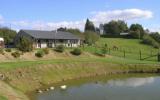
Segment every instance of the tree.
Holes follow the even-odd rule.
[[[5,45],[6,44],[12,43],[17,33],[17,32],[8,28],[0,28],[0,37],[3,37],[5,41]]]
[[[66,31],[67,30],[66,26],[65,28],[61,27],[56,30],[58,31]]]
[[[25,52],[29,52],[33,50],[33,43],[34,42],[30,41],[31,40],[25,37],[21,37],[19,40],[18,44],[16,46],[20,51]]]
[[[66,31],[78,36],[79,37],[82,39],[84,39],[84,35],[79,29],[75,29],[69,28],[71,29],[67,29]]]
[[[149,35],[154,39],[159,43],[160,43],[160,34],[158,32],[154,32]]]
[[[131,28],[129,29],[132,36],[136,38],[142,39],[145,33],[145,32],[142,25],[138,24],[133,24],[129,27]],[[134,34],[133,35],[133,33],[134,33]]]
[[[104,24],[104,31],[106,34],[119,36],[121,34],[119,33],[126,32],[128,31],[128,27],[126,23],[125,22],[120,20],[116,21],[113,20],[108,23]]]
[[[89,45],[95,44],[96,40],[97,42],[100,37],[97,33],[91,31],[87,31],[83,34],[85,34],[85,42]]]
[[[94,22],[91,22],[88,18],[85,25],[85,31],[91,31],[95,32],[95,27],[93,23]]]

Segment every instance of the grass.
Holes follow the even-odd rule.
[[[0,95],[0,100],[9,100],[3,96]]]
[[[75,62],[78,63],[93,62],[111,63],[118,64],[159,64],[159,62],[149,61],[143,61],[130,59],[126,59],[118,57],[96,57],[94,58],[78,58],[62,59],[58,59],[48,60],[44,60],[28,61],[23,61],[7,62],[1,62],[0,65],[0,69],[13,69],[19,67],[23,67],[34,66],[38,65],[53,64],[63,64],[68,63],[66,64]]]
[[[20,90],[24,93],[28,92],[29,91],[33,91],[38,88],[39,88],[44,85],[53,84],[51,83],[59,82],[64,80],[73,79],[97,75],[98,74],[103,74],[118,73],[122,73],[126,71],[126,74],[128,71],[147,72],[156,72],[158,68],[160,68],[159,63],[156,56],[151,58],[151,49],[152,51],[152,55],[156,55],[158,51],[158,49],[153,48],[150,46],[144,45],[139,43],[140,41],[136,39],[131,39],[111,38],[101,38],[96,44],[96,46],[87,46],[80,48],[85,52],[89,52],[90,57],[84,54],[84,55],[76,57],[72,56],[67,53],[65,53],[73,50],[73,48],[66,48],[66,52],[63,54],[56,54],[59,56],[65,56],[67,57],[57,58],[46,60],[44,58],[33,60],[28,60],[26,61],[22,59],[13,60],[9,60],[5,62],[0,62],[0,73],[4,73],[7,78],[6,82],[16,89]],[[110,54],[105,57],[101,57],[93,55],[96,51],[100,52],[100,47],[104,46],[106,43],[111,50]],[[139,60],[139,53],[140,49],[142,52],[142,56],[143,58],[150,57],[149,59],[141,60]],[[117,46],[119,50],[112,50],[113,46]],[[126,58],[123,58],[123,53],[124,49],[126,53]],[[6,100],[4,97],[0,96],[0,100]],[[54,53],[53,49],[49,49],[52,50]]]
[[[142,44],[141,45],[140,40],[136,39],[132,39],[116,38],[101,38],[96,44],[96,46],[86,46],[85,48],[81,48],[85,51],[93,53],[98,52],[100,52],[100,48],[106,44],[107,44],[107,47],[110,48],[110,54],[109,52],[107,53],[113,56],[122,57],[124,57],[124,50],[125,52],[125,57],[128,59],[132,59],[139,60],[140,58],[140,50],[142,55],[142,60],[149,61],[157,61],[157,56],[156,56],[159,50],[147,45]],[[118,48],[118,50],[113,50],[113,46],[119,47]]]

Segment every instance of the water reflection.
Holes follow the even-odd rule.
[[[155,78],[154,77],[151,77],[147,78],[132,78],[121,80],[112,80],[108,81],[108,85],[113,86],[121,86],[134,87],[138,87],[153,83],[154,83]]]

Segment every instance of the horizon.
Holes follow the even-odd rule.
[[[103,24],[108,22],[112,20],[123,20],[128,23],[128,27],[129,26],[133,23],[137,23],[142,24],[145,29],[149,29],[150,31],[159,32],[160,32],[160,24],[157,22],[160,22],[159,5],[160,1],[156,0],[152,1],[143,0],[139,1],[135,0],[100,0],[102,1],[96,0],[88,1],[82,0],[76,1],[72,0],[68,1],[62,0],[33,0],[35,1],[29,0],[16,0],[12,1],[6,0],[5,1],[1,1],[0,12],[0,25],[3,26],[10,27],[15,30],[26,29],[47,30],[55,30],[60,27],[75,28],[77,28],[83,31],[86,20],[88,18],[97,26],[102,23]]]

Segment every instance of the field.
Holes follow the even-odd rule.
[[[81,48],[85,51],[95,53],[95,52],[99,52],[102,46],[103,48],[106,43],[108,50],[108,54],[114,56],[121,57],[125,58],[130,59],[140,60],[140,51],[141,53],[141,60],[147,61],[151,61],[155,62],[157,61],[157,57],[158,49],[156,49],[150,46],[146,45],[140,43],[140,40],[136,39],[131,39],[115,38],[101,38],[96,44],[95,46],[86,46],[83,48]]]

